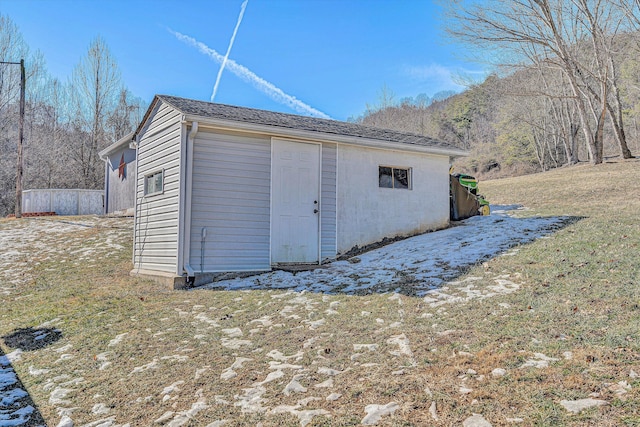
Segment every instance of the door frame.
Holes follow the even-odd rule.
[[[274,142],[281,142],[293,144],[301,144],[314,145],[318,147],[318,186],[317,190],[319,211],[317,219],[317,260],[298,264],[321,265],[322,229],[322,172],[322,142],[307,141],[296,139],[292,139],[273,137],[271,139],[271,165],[270,200],[270,228],[269,251],[269,260],[271,266],[279,264],[297,264],[295,263],[273,263],[273,242],[274,220],[273,216],[274,192],[274,162],[275,146]]]

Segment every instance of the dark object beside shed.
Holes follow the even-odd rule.
[[[463,174],[450,174],[450,219],[454,221],[462,220],[477,215],[489,215],[489,204],[482,195],[477,194],[477,182],[475,178],[471,176]]]

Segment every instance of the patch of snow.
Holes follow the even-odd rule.
[[[396,336],[393,336],[387,340],[387,344],[393,344],[398,346],[398,351],[390,351],[390,354],[397,356],[406,356],[413,360],[413,353],[410,347],[408,339],[405,334],[401,334]]]
[[[589,398],[571,401],[565,400],[561,400],[560,403],[567,411],[574,413],[578,413],[586,409],[593,407],[599,406],[608,405],[608,402],[604,400]]]
[[[538,217],[518,218],[512,215],[513,209],[495,206],[492,215],[473,217],[461,222],[458,226],[409,238],[359,255],[360,262],[355,264],[345,261],[334,262],[322,269],[293,273],[276,271],[249,277],[218,281],[203,287],[229,290],[252,289],[285,289],[289,291],[301,291],[330,293],[335,292],[351,294],[390,292],[422,296],[461,275],[467,268],[492,258],[515,246],[531,242],[539,238],[550,234],[563,227],[569,221],[570,217]],[[505,278],[497,278],[488,290],[492,295],[514,291],[519,285]],[[292,294],[288,293],[272,295],[272,298],[286,298]],[[304,303],[293,298],[292,303]]]
[[[492,427],[492,423],[491,425],[482,415],[478,414],[473,414],[472,416],[468,418],[463,421],[463,427]]]
[[[72,349],[73,347],[70,343],[59,348],[54,350],[55,351],[59,353],[63,353],[68,351]]]
[[[199,313],[199,314],[195,316],[195,319],[207,324],[210,326],[215,327],[219,327],[220,325],[218,322],[210,318],[203,313]]]
[[[162,355],[161,360],[175,361],[179,362],[183,362],[189,359],[189,357],[185,355],[171,355],[167,356],[163,356]]]
[[[104,404],[102,403],[98,403],[93,406],[91,410],[93,414],[98,415],[103,415],[108,413],[112,410]]]
[[[304,352],[301,351],[292,355],[288,356],[285,356],[284,354],[277,350],[272,350],[266,355],[269,357],[277,361],[287,362],[290,359],[300,360],[304,355]]]
[[[165,395],[173,393],[181,391],[179,390],[181,389],[177,386],[184,384],[184,381],[180,380],[181,381],[177,381],[170,385],[164,388],[160,394]]]
[[[437,421],[439,420],[439,416],[437,414],[437,406],[435,401],[432,401],[432,402],[429,408],[429,412],[433,420]]]
[[[200,399],[200,400],[192,404],[191,409],[177,413],[171,421],[167,425],[167,427],[180,427],[186,424],[196,416],[200,412],[205,409],[209,407],[206,403],[204,399]]]
[[[252,342],[248,340],[243,340],[235,338],[222,338],[220,341],[221,345],[227,348],[237,350],[244,346],[251,346]]]
[[[57,427],[73,427],[74,425],[73,421],[70,417],[65,415],[65,416],[62,417]]]
[[[260,327],[266,327],[274,325],[271,319],[271,316],[263,316],[263,317],[250,321],[249,324],[258,323],[260,324]]]
[[[253,360],[254,359],[241,357],[236,357],[235,361],[230,367],[225,369],[220,376],[221,379],[228,380],[237,376],[236,369],[240,369],[245,362]]]
[[[266,388],[258,384],[256,387],[242,389],[245,393],[242,395],[236,395],[233,397],[237,400],[233,405],[240,407],[242,413],[263,413],[267,411],[267,408],[261,405],[267,401],[262,397],[266,392]]]
[[[492,370],[491,375],[495,378],[497,378],[505,376],[507,372],[505,369],[501,368],[496,368]]]
[[[285,369],[300,370],[304,368],[302,365],[296,365],[287,363],[283,363],[278,361],[269,361],[269,369],[274,370],[283,370]]]
[[[473,389],[471,389],[463,385],[464,386],[460,386],[459,391],[459,393],[464,395],[465,394],[469,394],[473,392]]]
[[[534,367],[540,369],[546,368],[549,366],[549,362],[557,361],[560,359],[549,357],[541,353],[534,353],[534,359],[527,360],[522,366],[521,364],[520,368]]]
[[[371,404],[365,407],[366,416],[362,419],[361,424],[366,425],[376,425],[380,420],[383,416],[392,414],[401,407],[395,402],[391,402],[385,405]]]
[[[270,372],[267,376],[262,382],[256,383],[256,385],[261,386],[268,383],[283,377],[284,375],[283,371],[278,370],[276,371]]]
[[[236,328],[222,329],[221,331],[225,334],[230,338],[235,338],[242,337],[243,333],[241,329],[237,327]]]
[[[11,363],[20,360],[23,352],[22,350],[18,348],[12,352],[6,354],[6,359]]]
[[[74,391],[73,389],[61,387],[57,387],[51,392],[50,396],[49,403],[54,406],[67,406],[71,404],[72,401],[66,400],[67,396]]]
[[[138,367],[134,367],[134,368],[130,373],[129,375],[146,371],[152,369],[156,369],[159,367],[158,363],[158,359],[154,358],[152,361],[147,364]]]
[[[342,394],[338,393],[332,393],[328,395],[325,400],[330,401],[335,401],[342,397]]]
[[[170,420],[173,416],[176,413],[173,411],[167,411],[157,419],[154,422],[154,423],[159,424],[163,424]]]
[[[293,415],[298,417],[301,426],[303,427],[309,424],[315,416],[330,416],[330,413],[328,411],[320,409],[310,410],[298,410],[300,407],[300,405],[290,406],[292,405],[281,405],[272,409],[270,413],[274,414],[283,413],[289,413]]]
[[[366,350],[370,352],[375,352],[377,349],[379,345],[377,344],[353,344],[354,348],[354,351],[359,351]]]
[[[126,332],[118,335],[108,343],[108,347],[112,347],[117,345],[121,342],[122,342],[125,337],[130,333]]]
[[[327,380],[322,382],[315,385],[313,386],[316,388],[332,388],[334,384],[332,378],[330,378]]]
[[[291,381],[287,384],[283,390],[283,392],[287,397],[293,393],[307,393],[307,388],[302,385],[302,384],[298,381],[306,377],[303,375],[295,375]]]
[[[609,390],[612,392],[622,400],[624,400],[624,396],[632,387],[625,381],[620,381],[619,383],[613,384],[608,387],[608,391]]]
[[[325,324],[326,322],[324,318],[314,321],[307,321],[309,320],[302,322],[309,325],[309,329],[313,330],[317,329],[321,326]]]
[[[331,377],[334,376],[338,375],[344,372],[345,371],[341,371],[325,367],[321,367],[316,371],[320,374],[326,375]]]

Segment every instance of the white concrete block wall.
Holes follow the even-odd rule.
[[[346,145],[340,145],[338,149],[338,226],[338,253],[343,253],[358,245],[359,247],[379,241],[386,237],[405,236],[446,227],[449,220],[449,157],[445,156],[403,152]],[[379,188],[378,177],[379,166],[393,166],[412,169],[412,186],[411,190],[386,188]]]

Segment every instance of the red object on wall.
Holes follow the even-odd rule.
[[[124,157],[124,153],[123,153],[120,160],[118,177],[123,180],[126,176],[125,171],[126,165]]]

